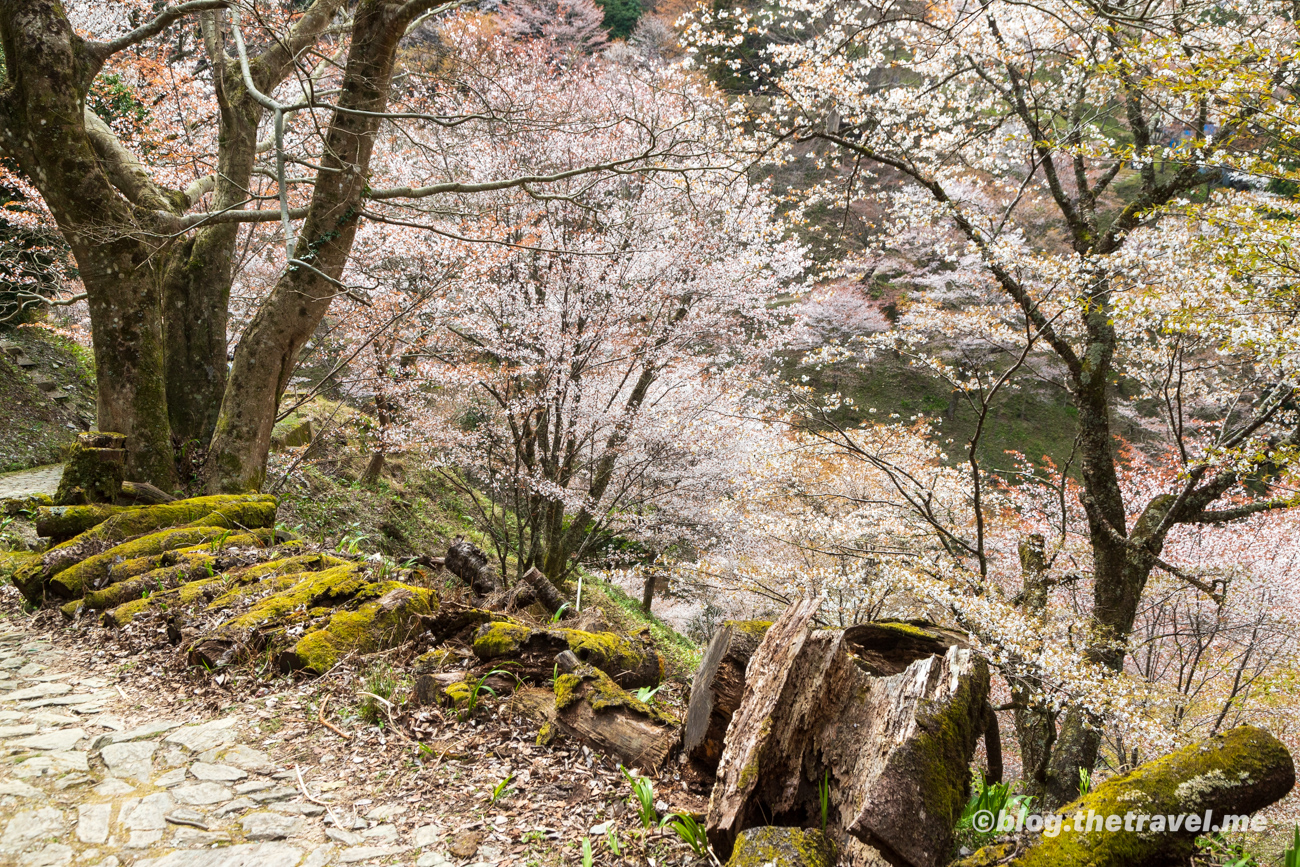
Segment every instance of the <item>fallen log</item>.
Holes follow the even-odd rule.
[[[50,538],[52,546],[58,545],[96,526],[116,514],[124,511],[129,507],[96,503],[84,505],[56,506],[42,506],[37,509],[35,523],[37,535],[44,538]]]
[[[763,825],[801,826],[820,822],[819,788],[828,789],[827,828],[847,833],[881,852],[891,863],[936,867],[949,857],[953,828],[966,798],[970,762],[982,731],[989,680],[986,665],[944,631],[906,623],[872,623],[841,630],[811,628],[818,600],[800,600],[773,624],[750,660],[743,697],[727,732],[707,821],[709,837],[718,853],[728,856],[740,831]]]
[[[581,665],[572,673],[558,675],[555,681],[555,725],[559,731],[577,739],[599,753],[616,758],[621,763],[648,773],[656,773],[663,765],[678,737],[677,721],[651,707],[617,685],[605,672],[590,665]]]
[[[561,615],[572,607],[549,579],[539,570],[534,567],[529,569],[523,576],[523,581],[531,587],[536,600],[542,604],[551,615]]]
[[[733,715],[740,704],[744,688],[746,668],[751,657],[771,625],[771,621],[727,621],[715,631],[693,680],[684,729],[682,750],[706,772],[716,771],[722,752],[727,729]]]
[[[153,505],[174,502],[177,498],[146,482],[122,481],[120,496],[136,503]]]
[[[607,673],[621,686],[628,688],[657,685],[663,680],[665,672],[664,660],[653,647],[646,631],[634,637],[611,633],[593,633],[564,628],[536,629],[509,621],[502,620],[483,624],[476,632],[473,646],[474,654],[484,661],[507,659],[518,661],[519,665],[511,670],[520,678],[534,682],[549,680],[553,673],[557,654],[570,650],[580,662],[591,665]]]
[[[486,554],[471,543],[463,539],[459,539],[449,547],[444,563],[445,568],[468,584],[476,595],[485,597],[502,592],[504,588],[500,577],[490,565]]]
[[[988,867],[997,863],[1014,867],[1122,867],[1189,863],[1198,834],[1242,828],[1249,815],[1282,799],[1296,784],[1293,757],[1280,741],[1262,728],[1243,726],[1190,746],[1101,783],[1091,793],[1061,808],[1054,816],[1060,818],[1059,833],[1036,837],[1024,849],[1011,842],[985,847],[953,867]]]
[[[278,662],[282,672],[303,670],[323,675],[349,654],[373,652],[397,645],[405,641],[419,629],[422,615],[427,615],[438,602],[434,591],[393,581],[373,583],[359,591],[350,602],[356,608],[333,613],[323,627],[307,633],[288,650],[279,655]]]

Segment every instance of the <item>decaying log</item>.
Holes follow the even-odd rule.
[[[51,539],[51,546],[58,545],[96,526],[116,514],[125,510],[128,507],[97,503],[84,505],[56,506],[46,506],[37,508],[35,524],[38,536]]]
[[[523,576],[523,581],[532,588],[535,598],[553,615],[559,614],[563,611],[570,610],[571,607],[554,585],[545,575],[534,567],[529,569]]]
[[[392,581],[369,584],[353,597],[351,609],[335,611],[325,625],[306,634],[289,649],[279,654],[278,663],[283,672],[303,670],[316,674],[325,674],[347,655],[375,652],[402,643],[419,630],[422,616],[427,615],[437,602],[433,591]]]
[[[817,600],[795,602],[771,627],[750,661],[744,694],[728,730],[707,822],[711,842],[720,854],[730,854],[738,832],[762,825],[802,825],[819,821],[818,788],[824,781],[829,790],[829,822],[901,864],[936,867],[950,855],[952,829],[965,800],[974,748],[982,732],[989,683],[986,665],[944,631],[905,623],[871,623],[840,630],[810,628]]]
[[[1247,816],[1282,799],[1295,785],[1295,770],[1292,756],[1278,739],[1259,727],[1243,726],[1187,747],[1100,784],[1091,793],[1063,807],[1056,815],[1063,817],[1060,832],[1054,836],[1039,836],[1017,854],[1014,844],[989,845],[953,867],[986,867],[1000,863],[1014,867],[1122,867],[1189,863],[1196,837],[1206,831],[1222,830],[1225,818],[1234,817],[1233,828]],[[1139,828],[1138,815],[1160,818],[1158,831],[1150,818]],[[1098,828],[1097,816],[1103,824],[1109,821],[1118,827]],[[1094,826],[1088,828],[1088,817],[1093,816]],[[1179,820],[1178,830],[1173,830],[1173,819]],[[1212,828],[1204,827],[1207,815]]]
[[[559,675],[555,682],[555,725],[558,730],[581,741],[595,751],[618,759],[622,764],[653,774],[664,764],[678,736],[677,721],[649,706],[618,686],[605,672],[588,665],[581,665],[572,673]]]
[[[123,481],[121,487],[121,496],[136,503],[153,505],[174,502],[177,498],[146,482]]]
[[[467,583],[476,595],[486,597],[503,591],[503,583],[497,573],[489,564],[487,555],[471,543],[459,538],[454,544],[450,546],[444,561],[445,568]]]
[[[614,633],[592,633],[566,628],[535,629],[504,619],[479,626],[473,644],[474,654],[484,661],[508,659],[519,663],[510,670],[522,679],[534,682],[549,680],[554,671],[557,655],[564,651],[571,651],[581,663],[591,665],[607,673],[621,686],[628,688],[658,685],[663,679],[665,672],[663,659],[654,648],[647,631],[634,636],[625,636]]]
[[[423,630],[428,636],[429,642],[435,646],[471,627],[477,627],[482,624],[500,620],[509,620],[501,613],[465,605],[457,602],[448,601],[443,603],[436,612],[423,618]]]
[[[683,751],[705,771],[712,772],[716,770],[721,756],[727,728],[741,700],[744,688],[746,667],[771,623],[767,621],[726,621],[715,631],[693,680],[683,736]]]

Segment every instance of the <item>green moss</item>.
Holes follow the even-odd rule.
[[[216,555],[205,553],[192,553],[180,556],[175,563],[143,573],[133,578],[112,584],[100,590],[87,593],[83,601],[87,608],[98,610],[113,608],[130,600],[139,598],[143,595],[174,588],[178,585],[213,576],[217,560]]]
[[[417,673],[425,673],[439,670],[458,661],[459,657],[455,652],[445,648],[439,648],[420,655],[412,662],[412,670]]]
[[[473,685],[465,681],[459,681],[447,685],[442,689],[442,694],[449,704],[453,707],[463,707],[467,705],[473,693]]]
[[[591,665],[582,665],[572,673],[561,674],[557,677],[553,689],[556,697],[555,706],[557,711],[562,711],[580,700],[584,700],[597,712],[615,708],[624,708],[666,725],[678,725],[677,719],[650,706],[631,693],[619,687],[607,673]]]
[[[43,600],[44,594],[43,590],[44,570],[41,554],[26,552],[0,552],[0,580],[8,579],[16,586],[28,602],[36,604]]]
[[[344,565],[350,562],[327,554],[311,553],[272,560],[233,571],[228,574],[240,583],[245,584],[260,581],[264,578],[322,570]]]
[[[541,725],[535,743],[538,746],[548,746],[554,742],[557,734],[556,728],[552,722],[548,720]]]
[[[836,849],[830,838],[824,833],[818,830],[800,828],[764,826],[741,831],[726,867],[761,867],[768,864],[777,867],[834,867],[836,860]]]
[[[69,505],[81,502],[98,503],[110,503],[119,496],[124,478],[124,462],[125,454],[120,444],[115,448],[93,448],[76,441],[68,447],[67,457],[54,500],[59,505]]]
[[[562,710],[573,704],[578,698],[578,688],[582,682],[582,678],[574,674],[566,673],[558,676],[555,680],[553,690],[556,698],[555,702],[557,710]]]
[[[918,624],[901,621],[880,620],[871,621],[871,625],[880,629],[895,632],[910,637],[930,640],[934,638],[934,634]]]
[[[438,601],[432,590],[390,581],[371,585],[358,594],[358,598],[372,598],[354,611],[344,611],[333,614],[325,627],[303,636],[281,663],[288,669],[304,669],[319,674],[327,672],[343,657],[352,653],[368,653],[394,646],[406,640],[419,623],[418,616],[430,613]]]
[[[735,630],[757,638],[761,640],[770,628],[773,621],[761,620],[729,620],[724,622],[724,625],[730,627]]]
[[[125,540],[169,527],[194,526],[233,526],[229,521],[238,520],[238,525],[251,528],[273,526],[275,497],[260,495],[218,495],[174,501],[170,503],[129,508],[108,518],[80,535],[52,549],[51,553],[65,549],[71,553],[83,547],[96,547],[100,550]],[[212,524],[194,523],[215,515]],[[270,522],[266,519],[270,507]]]
[[[128,507],[97,503],[88,505],[49,506],[37,508],[35,519],[38,535],[60,540],[69,539],[91,529],[116,514],[125,511]]]
[[[226,580],[225,576],[215,576],[211,578],[193,581],[165,591],[153,593],[148,596],[131,600],[104,612],[101,616],[101,624],[107,627],[123,627],[136,618],[156,608],[188,607],[207,598],[206,593],[224,586]]]
[[[518,655],[522,646],[532,635],[533,630],[515,623],[506,621],[497,621],[483,624],[476,634],[473,646],[475,654],[481,659],[488,660],[508,656]]]
[[[358,563],[347,563],[318,573],[307,573],[290,587],[258,601],[246,612],[230,619],[221,625],[222,630],[251,630],[280,620],[296,609],[305,610],[322,602],[334,602],[346,600],[356,594],[366,583],[362,574],[363,565]],[[209,607],[216,610],[227,597],[223,596]]]
[[[82,596],[89,590],[104,583],[111,567],[123,561],[160,554],[199,543],[211,541],[225,531],[217,527],[172,528],[125,542],[102,553],[87,558],[59,572],[49,579],[48,587],[51,592],[63,598],[76,598]]]

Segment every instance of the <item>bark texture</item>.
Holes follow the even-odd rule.
[[[726,621],[714,634],[693,679],[683,736],[683,751],[704,770],[711,773],[717,770],[729,724],[742,699],[748,662],[772,623],[765,621]]]
[[[964,803],[975,745],[983,732],[989,673],[981,660],[941,631],[900,623],[873,623],[842,630],[816,630],[809,625],[818,602],[807,599],[793,604],[772,626],[750,661],[744,696],[729,728],[708,815],[709,839],[720,853],[729,854],[739,831],[764,824],[801,825],[820,823],[819,785],[829,789],[828,827],[852,835],[902,864],[936,867],[950,855],[952,829]]]
[[[574,672],[560,675],[555,682],[555,724],[560,731],[578,739],[597,752],[617,758],[621,763],[648,773],[655,773],[662,767],[677,740],[678,732],[675,720],[660,713],[618,686],[605,672],[588,665],[579,665]]]

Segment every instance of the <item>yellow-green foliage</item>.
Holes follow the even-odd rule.
[[[745,633],[761,640],[770,628],[773,621],[761,620],[729,620],[724,622],[724,625],[730,627],[736,631]]]
[[[249,630],[281,620],[296,610],[305,611],[322,603],[330,604],[351,598],[366,584],[360,563],[346,563],[318,573],[306,573],[285,590],[273,594],[253,604],[248,611],[222,623],[221,629]],[[211,609],[221,609],[227,597],[223,596],[211,604]]]
[[[48,587],[51,592],[62,598],[76,598],[105,581],[112,566],[123,561],[155,555],[211,540],[227,531],[218,527],[171,528],[125,542],[104,552],[87,558],[59,572],[49,579]]]
[[[418,615],[429,614],[437,602],[433,591],[397,582],[388,581],[366,586],[357,596],[372,599],[353,611],[340,611],[331,616],[327,625],[302,637],[292,650],[291,665],[322,675],[349,653],[367,653],[388,648],[405,641],[418,625]]]
[[[459,660],[459,656],[453,651],[445,648],[438,648],[420,655],[412,662],[412,671],[419,673],[424,673],[439,670]]]
[[[782,867],[832,867],[836,862],[836,853],[834,844],[826,834],[818,830],[801,828],[764,826],[744,830],[738,837],[727,867],[759,867],[773,863]]]

